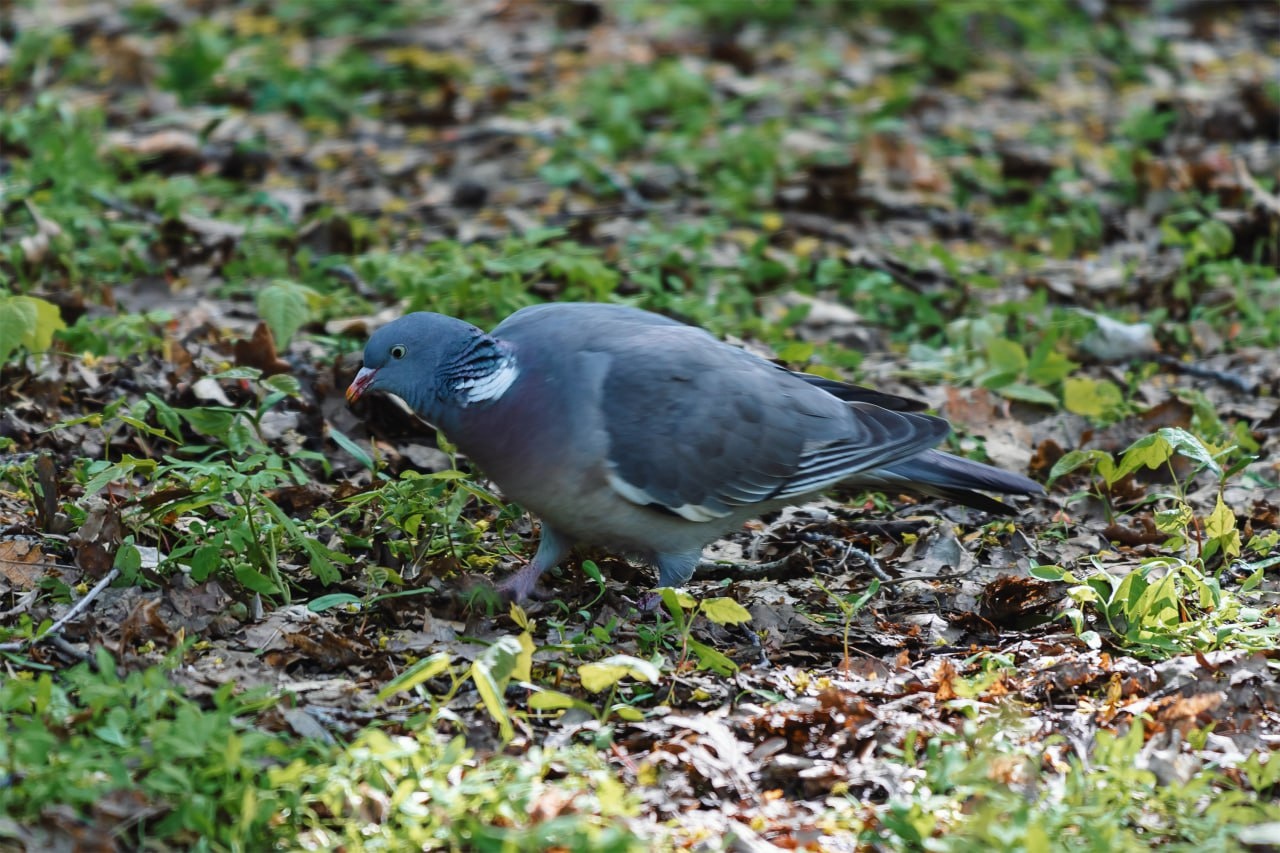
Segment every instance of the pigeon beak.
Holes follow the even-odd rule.
[[[346,399],[349,404],[356,402],[368,389],[376,376],[377,370],[366,367],[362,367],[346,391]]]

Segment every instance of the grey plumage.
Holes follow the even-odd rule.
[[[840,484],[924,492],[990,511],[1007,512],[1006,506],[975,490],[1036,495],[1042,489],[1030,479],[931,449],[950,432],[946,420],[918,413],[915,401],[785,369],[718,340],[702,330],[639,309],[599,304],[559,303],[526,308],[510,316],[487,335],[463,321],[433,313],[412,313],[374,332],[365,349],[364,366],[347,392],[350,401],[373,389],[394,394],[449,437],[504,493],[542,519],[542,539],[533,561],[502,587],[517,600],[527,597],[541,574],[562,560],[576,543],[604,546],[655,563],[661,586],[679,586],[689,579],[706,544],[749,519]]]

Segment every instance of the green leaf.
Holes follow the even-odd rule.
[[[137,578],[142,566],[142,560],[141,553],[137,547],[130,542],[125,542],[119,548],[114,556],[113,567],[119,570],[125,580],[131,582]]]
[[[530,681],[532,661],[535,648],[531,635],[528,631],[524,631],[515,638],[520,646],[510,677],[518,681]]]
[[[559,691],[538,688],[528,696],[527,704],[530,709],[543,711],[566,710],[572,708],[579,708],[590,709],[590,706],[574,697]]]
[[[581,665],[578,670],[582,686],[591,693],[600,692],[613,686],[624,678],[629,677],[639,680],[655,683],[659,680],[660,671],[649,661],[629,655],[614,655],[597,662]]]
[[[393,695],[411,690],[437,676],[449,670],[451,666],[451,656],[446,652],[439,652],[417,662],[404,672],[394,678],[389,682],[378,692],[377,697],[378,701],[384,701]]]
[[[603,585],[604,581],[601,571],[595,562],[591,560],[584,560],[581,565],[584,572],[589,578],[597,584]]]
[[[1039,566],[1033,566],[1028,570],[1031,576],[1041,580],[1057,582],[1063,580],[1066,574],[1065,570],[1058,566],[1054,565],[1041,565]]]
[[[471,677],[481,697],[482,702],[492,718],[498,723],[500,736],[503,742],[509,742],[514,736],[514,729],[503,698],[505,685],[495,678],[493,672],[482,665],[480,661],[476,661],[471,667]]]
[[[691,594],[671,588],[661,588],[660,594],[664,604],[671,610],[690,611],[697,607],[698,601]]]
[[[332,593],[315,598],[308,603],[307,608],[312,612],[318,613],[337,607],[343,607],[347,605],[362,605],[362,598],[349,593]]]
[[[689,647],[698,658],[699,663],[698,668],[712,671],[719,675],[726,676],[732,675],[740,669],[730,658],[717,650],[690,637],[687,641]]]
[[[257,298],[257,304],[260,315],[270,328],[275,339],[278,349],[283,350],[287,347],[293,336],[310,318],[308,299],[309,289],[295,282],[279,280],[260,291]]]
[[[1196,246],[1204,256],[1211,259],[1224,257],[1230,253],[1234,244],[1234,237],[1230,227],[1216,218],[1210,218],[1201,223],[1195,230]]]
[[[1027,367],[1028,359],[1024,349],[1020,344],[1006,338],[991,338],[986,343],[986,353],[987,359],[991,366],[997,370],[1015,376],[1019,374]]]
[[[270,376],[261,381],[263,386],[291,398],[299,397],[301,393],[301,385],[298,379],[291,374],[282,373]]]
[[[236,415],[228,410],[203,407],[176,410],[194,430],[205,436],[221,438],[226,435]]]
[[[251,446],[257,444],[257,435],[244,418],[236,416],[222,437],[228,448],[237,454],[243,453]],[[210,437],[219,437],[211,433]]]
[[[1216,454],[1209,449],[1199,438],[1183,429],[1174,427],[1165,427],[1158,430],[1158,435],[1166,441],[1172,449],[1181,455],[1198,463],[1213,472],[1216,477],[1222,478],[1222,470],[1215,458]]]
[[[486,648],[473,664],[473,669],[478,667],[490,674],[501,690],[505,691],[506,686],[516,669],[521,655],[524,651],[524,647],[520,640],[513,636],[503,636]]]
[[[329,426],[329,437],[341,448],[358,461],[361,465],[369,470],[374,471],[376,467],[373,458],[360,446],[338,429]]]
[[[1058,399],[1049,391],[1020,382],[1012,382],[995,388],[1000,395],[1007,398],[1049,407],[1058,408]]]
[[[1079,365],[1055,350],[1051,348],[1052,343],[1046,339],[1042,344],[1037,346],[1028,366],[1026,373],[1028,379],[1037,384],[1043,386],[1052,385],[1065,379]]]
[[[471,678],[480,694],[480,700],[498,726],[498,732],[504,743],[516,736],[516,730],[511,724],[511,715],[502,696],[507,692],[507,685],[521,663],[521,654],[525,652],[525,646],[516,637],[501,637],[471,663]]]
[[[1049,474],[1048,482],[1051,484],[1059,478],[1082,467],[1092,467],[1102,468],[1102,463],[1106,463],[1109,470],[1112,466],[1111,457],[1104,451],[1096,450],[1075,450],[1067,453],[1055,463]],[[1100,469],[1099,474],[1103,473]]]
[[[1241,549],[1240,535],[1237,525],[1236,517],[1233,511],[1224,504],[1221,494],[1219,494],[1215,508],[1207,518],[1205,524],[1206,533],[1211,540],[1221,543],[1224,554],[1229,557],[1239,556]]]
[[[251,591],[266,595],[278,595],[280,591],[274,582],[251,565],[247,563],[238,563],[234,568],[234,576],[240,584]]]
[[[27,329],[35,322],[35,313],[24,303],[19,303],[16,299],[0,297],[0,363],[6,361],[11,354],[21,346]]]
[[[1073,377],[1063,381],[1063,405],[1070,412],[1092,418],[1103,418],[1114,412],[1124,404],[1123,396],[1118,386],[1107,380],[1095,380],[1087,378]]]
[[[671,588],[664,588],[659,589],[659,595],[664,605],[671,616],[677,630],[682,631],[687,623],[682,597],[689,599],[690,610],[695,604],[691,598]]]
[[[745,623],[751,620],[751,614],[743,606],[733,599],[725,597],[702,600],[701,611],[711,622],[720,625]]]
[[[54,333],[66,328],[57,306],[45,300],[25,295],[21,296],[0,296],[0,363],[6,360],[20,346],[33,353],[44,352],[50,348]]]
[[[192,556],[190,567],[192,580],[198,583],[204,581],[216,571],[221,562],[221,544],[206,544],[199,547]]]
[[[1173,448],[1158,432],[1139,439],[1131,444],[1122,454],[1115,472],[1115,480],[1108,482],[1114,482],[1144,466],[1148,468],[1155,469],[1166,463],[1173,454]]]

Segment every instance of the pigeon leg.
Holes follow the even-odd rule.
[[[518,603],[525,601],[531,596],[541,575],[558,564],[567,556],[572,547],[571,542],[544,524],[538,549],[533,559],[525,566],[497,587],[499,594],[506,600]]]
[[[701,549],[691,552],[658,553],[653,557],[658,569],[658,586],[677,588],[684,586],[693,575],[701,560]]]

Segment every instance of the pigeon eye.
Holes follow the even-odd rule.
[[[402,345],[395,345],[390,350],[390,354],[393,359],[402,359],[406,353],[406,348]]]

